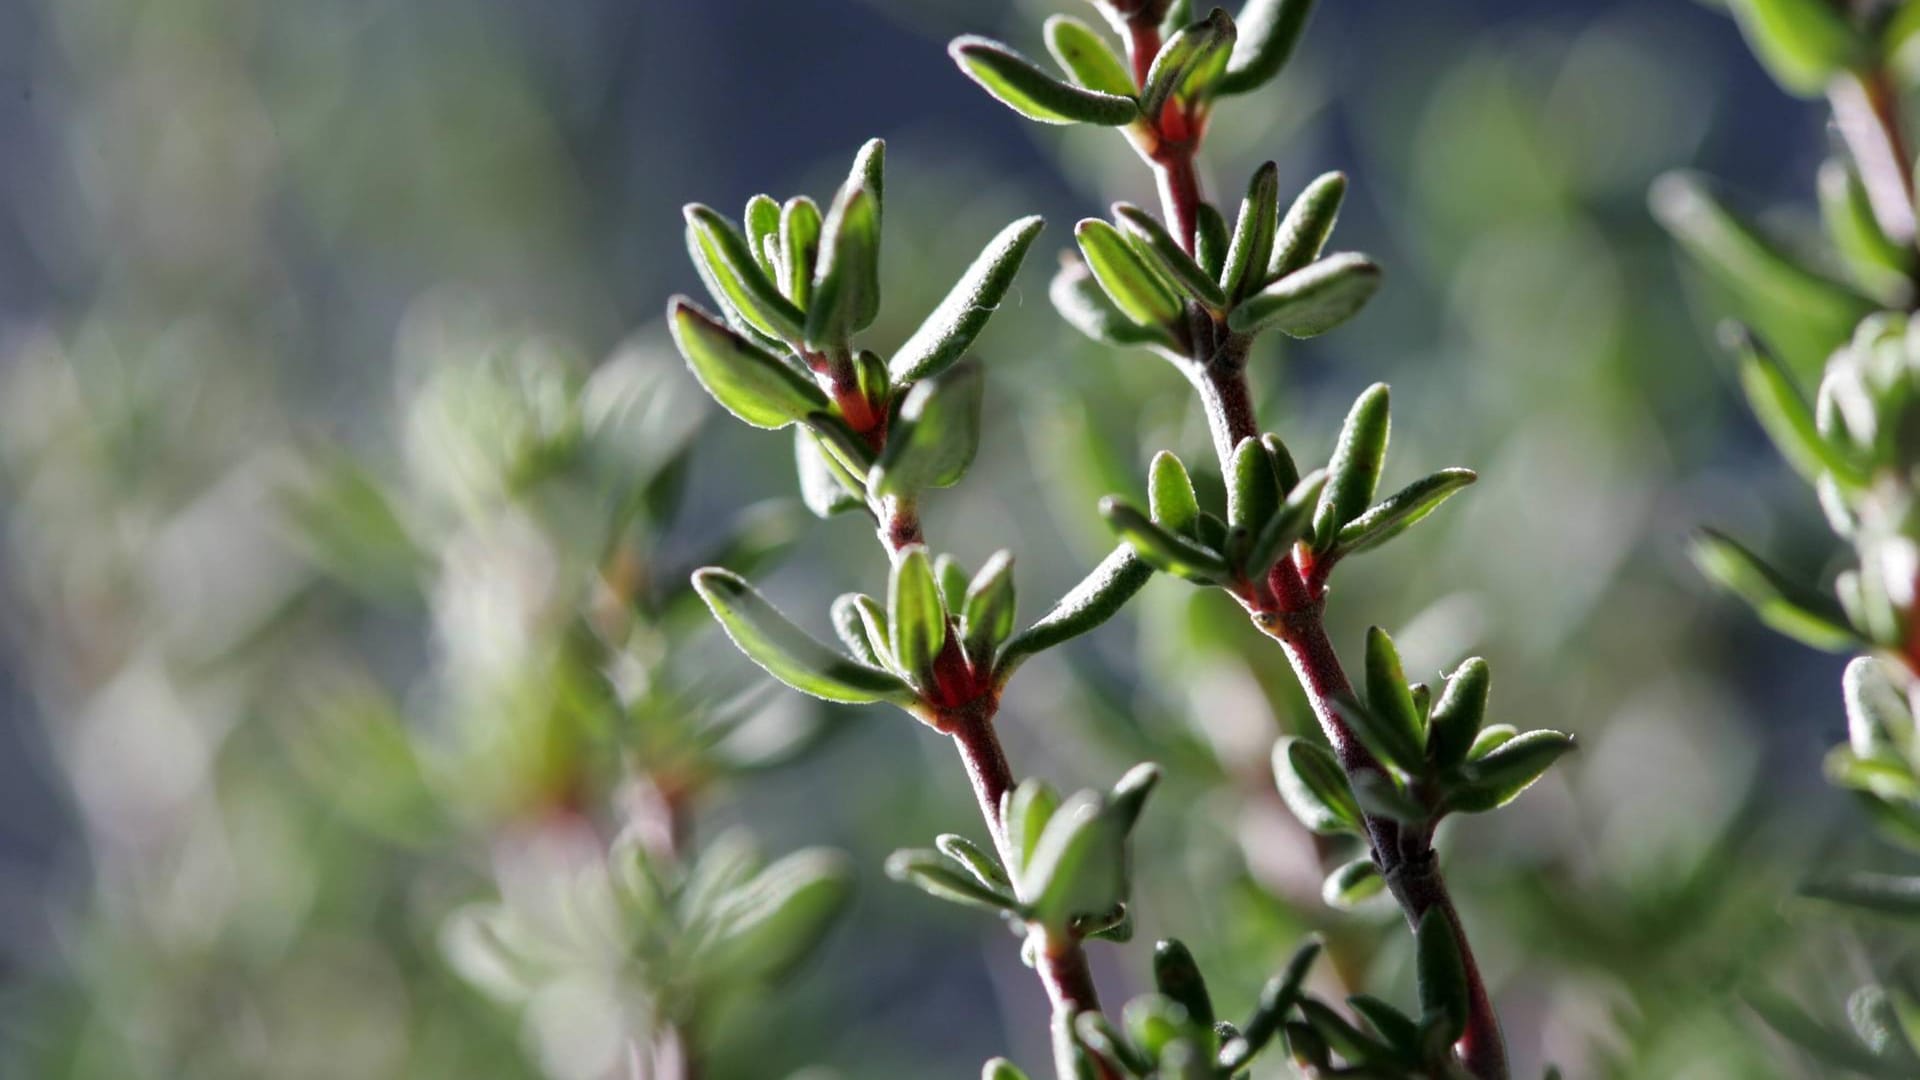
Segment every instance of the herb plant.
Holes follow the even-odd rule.
[[[1845,549],[1844,565],[1826,586],[1781,569],[1726,534],[1703,531],[1692,550],[1704,574],[1748,602],[1766,624],[1818,649],[1860,653],[1847,665],[1842,684],[1848,738],[1825,759],[1829,780],[1855,794],[1884,837],[1910,850],[1920,850],[1920,643],[1915,624],[1920,545],[1915,484],[1919,480],[1920,326],[1910,316],[1920,302],[1920,255],[1915,246],[1914,160],[1900,103],[1914,81],[1911,52],[1920,17],[1915,5],[1832,4],[1824,0],[1739,0],[1731,7],[1756,54],[1789,93],[1828,100],[1839,145],[1818,173],[1818,197],[1829,251],[1799,253],[1736,214],[1704,179],[1688,174],[1667,175],[1652,190],[1653,210],[1742,320],[1723,325],[1722,341],[1737,357],[1739,381],[1754,414],[1783,457],[1816,491],[1827,521]],[[1849,1032],[1768,991],[1753,991],[1750,1002],[1769,1025],[1831,1069],[1872,1077],[1907,1077],[1920,1068],[1920,985],[1903,966],[1876,963],[1876,980],[1858,988],[1847,1001]],[[1920,916],[1920,877],[1859,872],[1820,875],[1804,889],[1808,895],[1856,909],[1908,918]]]
[[[801,492],[816,515],[867,514],[888,562],[885,599],[848,593],[831,606],[838,649],[796,627],[736,572],[710,566],[693,583],[737,647],[785,684],[828,701],[893,704],[954,741],[975,792],[990,844],[944,834],[933,849],[895,853],[887,871],[939,897],[997,912],[1017,934],[1050,999],[1059,1076],[1236,1076],[1277,1035],[1306,1075],[1508,1077],[1500,1024],[1431,845],[1447,815],[1488,811],[1514,799],[1574,744],[1564,733],[1485,724],[1490,673],[1472,658],[1435,686],[1409,682],[1391,638],[1377,627],[1366,636],[1363,693],[1348,680],[1321,618],[1336,567],[1397,537],[1475,479],[1468,469],[1444,469],[1377,500],[1390,429],[1388,388],[1375,384],[1356,399],[1326,466],[1302,473],[1286,443],[1258,425],[1246,371],[1261,334],[1315,337],[1354,317],[1378,288],[1381,270],[1363,254],[1324,252],[1347,184],[1338,173],[1319,178],[1284,209],[1273,164],[1254,173],[1232,223],[1201,191],[1196,163],[1214,105],[1265,86],[1285,65],[1310,18],[1311,0],[1250,0],[1237,17],[1159,0],[1104,0],[1095,6],[1121,41],[1124,59],[1094,27],[1063,14],[1047,20],[1043,37],[1064,78],[995,40],[962,36],[949,49],[960,69],[998,100],[1036,122],[1116,127],[1154,173],[1160,214],[1128,204],[1081,223],[1049,293],[1064,319],[1097,341],[1156,352],[1181,369],[1199,395],[1227,492],[1225,506],[1203,507],[1184,463],[1161,452],[1146,476],[1147,508],[1115,496],[1098,507],[1121,544],[1043,617],[1019,629],[1010,552],[999,552],[975,572],[930,549],[920,523],[920,500],[963,479],[981,438],[984,367],[968,353],[1042,228],[1034,217],[1007,225],[909,339],[885,359],[857,340],[878,313],[884,148],[869,142],[823,214],[808,198],[753,197],[737,223],[700,204],[686,208],[688,248],[719,313],[677,296],[667,310],[674,338],[698,380],[734,416],[761,429],[793,428]],[[1361,841],[1360,857],[1330,867],[1327,894],[1341,900],[1384,889],[1398,902],[1416,939],[1421,1005],[1413,1017],[1365,994],[1349,999],[1353,1021],[1302,989],[1317,944],[1304,945],[1239,1026],[1221,1022],[1186,948],[1171,939],[1155,947],[1157,991],[1107,1019],[1085,958],[1088,941],[1131,936],[1129,836],[1159,773],[1151,764],[1130,769],[1110,790],[1061,795],[1041,779],[1017,779],[995,732],[1002,690],[1024,661],[1091,630],[1115,614],[1156,570],[1229,593],[1280,647],[1312,705],[1324,739],[1282,739],[1273,752],[1279,792],[1307,828]],[[999,1060],[984,1075],[1024,1075]]]

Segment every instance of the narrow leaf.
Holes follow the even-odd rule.
[[[941,376],[916,383],[907,395],[888,434],[887,442],[867,479],[868,490],[879,495],[912,495],[931,488],[946,488],[958,482],[972,462],[978,448],[984,392],[984,372],[976,362],[951,369]]]
[[[1213,583],[1224,579],[1230,573],[1224,556],[1196,541],[1170,531],[1156,524],[1135,508],[1110,496],[1100,502],[1100,512],[1110,525],[1141,557],[1161,570],[1200,583]]]
[[[770,429],[783,427],[829,405],[826,396],[815,384],[784,361],[758,347],[683,297],[675,297],[669,306],[670,330],[680,351],[699,382],[726,410],[750,425]]]
[[[1228,521],[1230,528],[1245,530],[1249,536],[1255,535],[1266,526],[1280,509],[1285,495],[1275,465],[1264,444],[1252,435],[1240,441],[1228,463]]]
[[[1012,635],[1016,621],[1016,597],[1013,573],[1013,557],[1008,551],[995,552],[967,588],[961,608],[963,641],[968,658],[979,668],[989,665],[998,647]]]
[[[1132,97],[1079,87],[1056,79],[1010,47],[986,38],[970,35],[955,38],[948,51],[963,72],[996,99],[1030,119],[1049,124],[1086,123],[1113,127],[1130,123],[1139,115],[1137,103]]]
[[[861,482],[831,457],[814,433],[805,426],[795,426],[795,453],[802,500],[811,512],[824,519],[866,505]]]
[[[1785,576],[1748,549],[1722,534],[1703,529],[1694,539],[1690,550],[1695,563],[1706,577],[1748,603],[1767,626],[1815,648],[1836,652],[1851,649],[1861,641],[1858,633],[1851,628],[1837,600]]]
[[[1294,737],[1278,740],[1273,751],[1273,767],[1278,790],[1292,813],[1310,830],[1325,835],[1361,831],[1362,813],[1345,776],[1330,751],[1316,744]]]
[[[922,849],[895,851],[885,862],[885,872],[893,879],[913,886],[937,898],[959,904],[997,912],[1017,909],[1018,905],[1012,897],[996,892],[956,869],[936,852]]]
[[[794,689],[831,701],[863,703],[883,700],[904,705],[916,700],[910,688],[892,674],[864,665],[828,648],[792,624],[743,579],[728,571],[709,566],[694,573],[692,584],[739,649],[776,678]]]
[[[1381,727],[1379,737],[1389,758],[1411,774],[1418,775],[1424,762],[1426,733],[1423,718],[1414,703],[1397,650],[1388,634],[1380,626],[1369,627],[1366,639],[1365,672],[1369,714]]]
[[[956,363],[973,343],[1005,297],[1032,242],[1045,224],[1038,216],[1024,218],[1007,226],[987,245],[937,307],[893,356],[891,368],[893,382],[903,385],[934,376]]]
[[[1264,85],[1278,75],[1290,57],[1302,34],[1314,7],[1314,0],[1246,0],[1237,19],[1239,32],[1226,72],[1218,84],[1216,92],[1223,96],[1247,93]]]
[[[996,676],[1003,681],[1027,657],[1056,646],[1088,632],[1111,618],[1152,576],[1152,567],[1136,555],[1129,544],[1122,543],[1044,616],[1008,642],[1001,656]]]
[[[1464,762],[1484,722],[1490,689],[1490,669],[1485,660],[1474,656],[1466,660],[1447,679],[1445,687],[1430,713],[1428,744],[1429,758],[1441,769],[1449,769]]]
[[[867,624],[862,612],[863,605],[875,603],[871,598],[857,593],[848,593],[837,597],[830,609],[836,635],[854,657],[871,667],[884,669],[887,665],[867,630]]]
[[[814,276],[819,257],[822,222],[820,212],[811,199],[801,196],[789,200],[782,208],[779,237],[782,253],[782,275],[780,282],[783,293],[803,311],[809,307]]]
[[[1061,67],[1083,88],[1119,97],[1131,98],[1136,91],[1130,71],[1096,31],[1079,20],[1065,15],[1053,15],[1044,23],[1044,35],[1049,51]]]
[[[1254,334],[1272,327],[1294,338],[1310,338],[1329,331],[1352,318],[1377,291],[1381,278],[1380,268],[1366,256],[1349,252],[1328,256],[1276,280],[1234,308],[1227,321],[1235,333]]]
[[[1154,265],[1162,275],[1184,291],[1188,297],[1214,310],[1225,309],[1227,297],[1219,285],[1182,247],[1157,219],[1139,207],[1124,203],[1116,203],[1113,208],[1116,218],[1137,251]]]
[[[1461,768],[1465,783],[1448,792],[1447,804],[1450,809],[1471,813],[1494,809],[1511,801],[1546,773],[1555,761],[1575,747],[1573,736],[1553,730],[1536,730],[1515,736]]]
[[[1385,890],[1385,882],[1371,858],[1363,856],[1342,865],[1326,876],[1323,882],[1322,899],[1328,906],[1348,911]]]
[[[1844,14],[1824,0],[1731,0],[1729,6],[1754,52],[1783,88],[1801,97],[1818,97],[1831,79],[1865,53],[1866,44],[1848,23]]]
[[[1189,474],[1180,460],[1169,451],[1159,451],[1151,461],[1149,473],[1149,509],[1152,520],[1170,530],[1189,536],[1194,535],[1200,512]]]
[[[1156,344],[1172,348],[1176,341],[1167,328],[1158,325],[1143,326],[1135,322],[1116,305],[1080,258],[1070,253],[1063,253],[1061,266],[1050,283],[1049,298],[1062,318],[1085,336],[1102,343],[1119,346],[1131,346]]]
[[[1240,209],[1232,239],[1219,280],[1229,297],[1235,301],[1242,300],[1269,280],[1268,265],[1271,259],[1279,222],[1277,166],[1270,160],[1259,167],[1251,179]]]
[[[684,210],[696,256],[723,294],[722,299],[759,331],[781,341],[798,340],[804,316],[776,287],[745,238],[719,213],[701,204],[690,204]]]
[[[1357,398],[1344,422],[1328,470],[1329,478],[1315,511],[1314,526],[1317,547],[1328,548],[1337,540],[1339,530],[1365,512],[1374,494],[1382,471],[1390,433],[1390,392],[1385,384],[1375,383]]]
[[[1133,249],[1123,236],[1110,223],[1097,219],[1085,219],[1076,228],[1076,236],[1087,265],[1102,288],[1121,311],[1138,324],[1163,326],[1172,324],[1181,314],[1181,304],[1160,277]]]
[[[1817,427],[1811,407],[1780,362],[1743,327],[1729,323],[1725,340],[1739,355],[1740,382],[1755,415],[1783,456],[1808,482],[1818,481],[1823,473],[1830,472],[1844,484],[1857,488],[1866,482],[1864,470],[1850,458],[1842,447],[1825,437]]]
[[[1209,16],[1182,29],[1166,41],[1154,58],[1140,94],[1139,113],[1157,124],[1166,103],[1177,95],[1186,97],[1209,88],[1218,78],[1208,78],[1209,73],[1223,69],[1221,61],[1228,59],[1237,35],[1233,21],[1222,8],[1214,8]]]
[[[1318,259],[1335,226],[1347,187],[1347,176],[1337,171],[1323,174],[1310,183],[1296,198],[1279,226],[1267,269],[1266,281],[1284,277],[1308,266]]]
[[[1382,501],[1340,529],[1334,549],[1344,554],[1354,554],[1377,548],[1425,518],[1455,493],[1477,480],[1477,474],[1468,468],[1449,468],[1424,477]]]
[[[1185,1008],[1189,1021],[1211,1028],[1215,1022],[1215,1013],[1205,980],[1188,948],[1176,939],[1163,939],[1155,945],[1153,963],[1154,981],[1159,992]]]
[[[940,852],[961,865],[984,887],[998,891],[1011,891],[1011,882],[996,858],[965,837],[949,833],[936,836],[936,846]]]
[[[878,303],[879,207],[878,196],[864,187],[848,186],[839,190],[824,222],[820,239],[821,255],[812,288],[812,302],[806,314],[804,338],[809,346],[818,349],[844,348],[850,336],[864,324],[862,317]]]
[[[1307,533],[1327,480],[1327,472],[1322,469],[1314,471],[1294,485],[1280,509],[1257,535],[1248,553],[1242,570],[1251,578],[1264,574],[1276,563],[1284,551]]]
[[[889,634],[896,660],[902,670],[911,674],[922,687],[931,685],[934,661],[946,639],[946,615],[930,560],[924,547],[914,546],[894,565],[890,578],[888,606]]]
[[[1419,998],[1423,1022],[1438,1017],[1447,1043],[1456,1042],[1464,1033],[1470,1011],[1468,982],[1460,949],[1451,923],[1442,908],[1431,908],[1421,917],[1416,930],[1416,967]]]

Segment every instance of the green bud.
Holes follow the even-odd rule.
[[[1139,116],[1138,105],[1132,97],[1077,86],[1056,79],[1010,47],[983,37],[969,35],[956,38],[947,50],[963,72],[996,99],[1030,119],[1049,124],[1083,123],[1108,126],[1128,125]]]
[[[1231,529],[1244,530],[1250,537],[1263,529],[1280,509],[1284,496],[1276,467],[1265,445],[1257,438],[1249,436],[1240,441],[1229,461],[1228,472],[1228,522]]]
[[[1152,460],[1149,472],[1149,507],[1152,520],[1169,530],[1188,536],[1194,535],[1200,512],[1189,474],[1180,460],[1169,451],[1160,451]]]

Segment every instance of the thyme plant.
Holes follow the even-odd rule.
[[[1059,1076],[1236,1076],[1277,1033],[1306,1075],[1509,1076],[1506,1052],[1492,1002],[1431,847],[1434,830],[1448,814],[1486,811],[1512,800],[1573,745],[1569,735],[1485,724],[1489,671],[1471,659],[1435,686],[1409,682],[1390,637],[1377,628],[1367,634],[1362,694],[1347,677],[1321,618],[1336,567],[1402,534],[1475,478],[1467,469],[1444,469],[1376,501],[1390,431],[1387,387],[1373,385],[1353,404],[1327,466],[1302,473],[1285,443],[1257,423],[1246,368],[1260,334],[1316,337],[1353,317],[1377,289],[1381,270],[1363,254],[1324,252],[1346,185],[1337,173],[1313,182],[1284,212],[1273,164],[1256,171],[1232,223],[1202,192],[1196,161],[1215,104],[1266,85],[1285,65],[1311,14],[1311,0],[1251,0],[1237,16],[1154,0],[1106,0],[1096,5],[1122,46],[1069,15],[1048,19],[1043,36],[1064,78],[999,42],[967,35],[949,49],[963,73],[1030,120],[1118,128],[1154,173],[1160,213],[1125,204],[1080,224],[1050,294],[1068,322],[1101,342],[1152,350],[1176,364],[1198,391],[1229,496],[1224,507],[1202,507],[1183,462],[1166,452],[1153,459],[1145,511],[1116,496],[1098,508],[1122,543],[1038,621],[1018,630],[1011,553],[999,552],[974,573],[930,548],[918,515],[922,498],[963,478],[981,438],[983,366],[967,355],[1042,227],[1034,217],[1007,225],[915,332],[886,359],[858,339],[879,309],[878,239],[884,195],[882,146],[868,143],[824,214],[808,198],[753,197],[737,223],[700,204],[686,208],[688,248],[719,312],[676,296],[667,312],[675,339],[698,380],[736,418],[765,429],[793,428],[801,489],[814,513],[869,515],[888,565],[886,598],[847,593],[831,607],[837,649],[792,624],[739,575],[717,567],[696,571],[693,583],[738,647],[785,684],[830,701],[892,704],[954,741],[977,798],[990,845],[947,834],[930,850],[895,853],[888,872],[939,897],[996,911],[1016,932],[1050,999]],[[1302,989],[1317,944],[1303,946],[1239,1026],[1219,1022],[1201,976],[1178,941],[1156,946],[1156,994],[1128,1003],[1119,1026],[1107,1018],[1085,960],[1088,941],[1130,937],[1128,837],[1158,774],[1151,764],[1131,769],[1111,789],[1064,796],[1038,778],[1017,779],[995,732],[1002,691],[1024,661],[1104,623],[1158,570],[1232,595],[1286,656],[1313,706],[1325,740],[1282,740],[1273,757],[1281,795],[1310,829],[1359,838],[1364,853],[1330,872],[1329,894],[1343,899],[1385,887],[1416,934],[1421,1003],[1415,1017],[1362,994],[1349,1000],[1355,1022]],[[1021,1076],[1012,1064],[992,1062],[987,1077]]]
[[[1693,545],[1695,560],[1707,576],[1750,603],[1764,623],[1817,649],[1856,653],[1841,681],[1848,739],[1825,759],[1828,779],[1855,794],[1884,837],[1911,851],[1920,849],[1920,635],[1916,635],[1916,587],[1920,585],[1920,443],[1920,325],[1911,316],[1920,301],[1920,255],[1915,246],[1914,160],[1900,104],[1916,80],[1913,49],[1920,30],[1920,6],[1799,0],[1739,0],[1731,7],[1757,56],[1787,91],[1829,102],[1837,145],[1818,175],[1818,196],[1829,251],[1796,252],[1736,214],[1703,178],[1669,174],[1652,191],[1652,209],[1743,320],[1723,325],[1722,340],[1737,356],[1740,384],[1756,417],[1787,462],[1812,486],[1841,549],[1843,565],[1825,585],[1779,568],[1729,536],[1706,530]],[[1816,1018],[1784,998],[1759,990],[1750,1001],[1769,1025],[1825,1064],[1854,1076],[1907,1077],[1920,1070],[1920,982],[1898,965],[1875,963],[1876,978],[1850,995],[1846,1010],[1852,1031]],[[1804,889],[1808,896],[1907,919],[1920,915],[1920,876],[1823,873]]]

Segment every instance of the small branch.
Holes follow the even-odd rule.
[[[1194,162],[1192,143],[1175,147],[1164,147],[1153,159],[1154,174],[1168,228],[1188,254],[1195,254],[1198,213],[1202,198]]]
[[[1196,346],[1192,360],[1183,367],[1201,400],[1216,453],[1224,469],[1231,460],[1234,450],[1244,438],[1259,436],[1257,418],[1244,370],[1244,350],[1224,349],[1217,353],[1202,346]]]
[[[1914,176],[1912,162],[1899,113],[1899,94],[1883,67],[1868,71],[1844,73],[1829,86],[1828,97],[1840,132],[1853,157],[1876,220],[1889,239],[1901,245],[1913,245],[1916,236]]]

